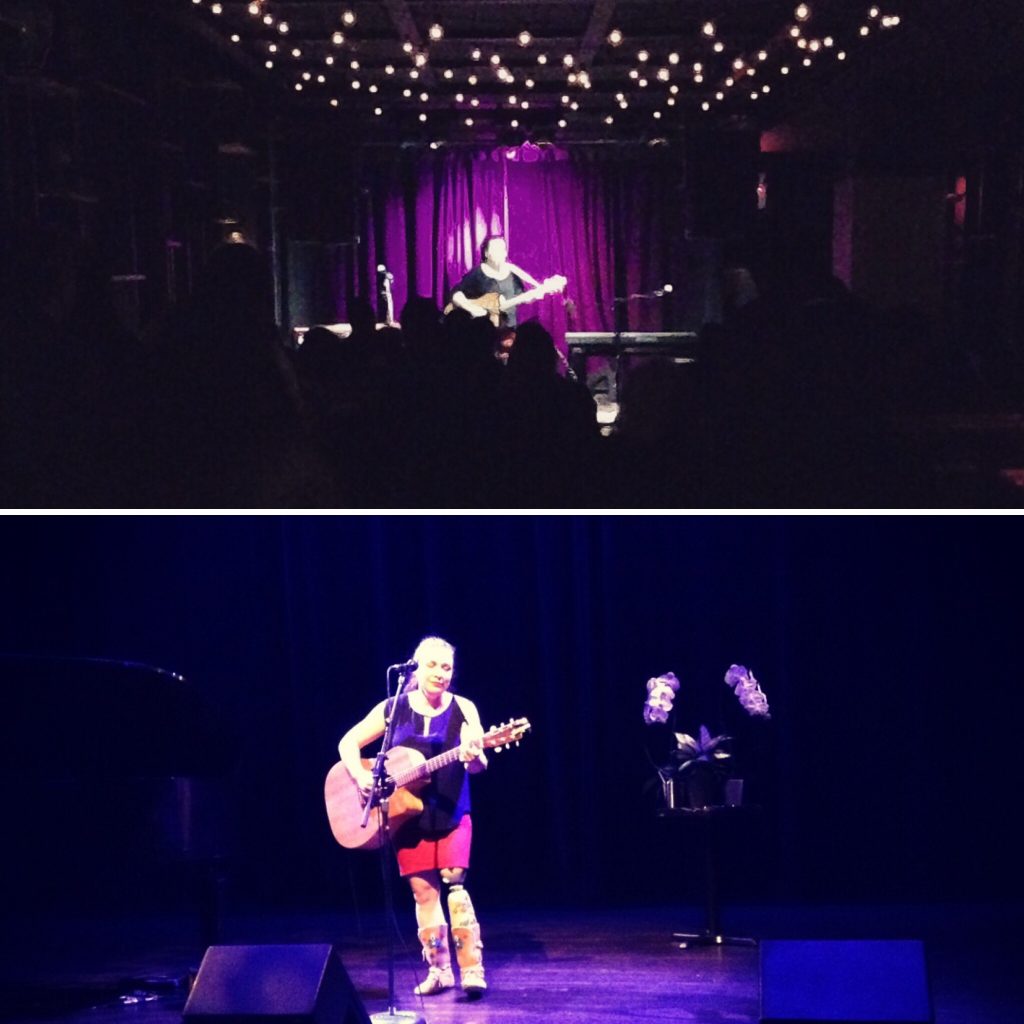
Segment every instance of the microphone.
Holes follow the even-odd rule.
[[[654,290],[653,295],[657,297],[661,297],[667,294],[671,294],[673,291],[673,284],[667,283],[662,288]]]
[[[382,274],[384,278],[388,281],[394,281],[394,276],[392,272],[389,272],[384,264],[380,264],[376,267],[378,274]]]
[[[411,659],[403,663],[389,666],[389,671],[396,671],[404,673],[414,672],[418,667],[418,661]]]

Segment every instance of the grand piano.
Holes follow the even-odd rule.
[[[89,658],[0,655],[0,677],[5,699],[0,724],[0,788],[8,826],[2,854],[3,892],[6,905],[29,912],[46,909],[58,914],[132,909],[133,903],[169,901],[176,883],[196,899],[202,942],[215,941],[219,920],[217,889],[229,843],[223,810],[227,779],[236,759],[237,743],[225,721],[202,690],[174,672],[139,663]]]

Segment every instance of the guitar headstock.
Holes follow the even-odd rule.
[[[526,718],[518,718],[502,725],[493,727],[483,736],[483,746],[487,749],[493,749],[498,752],[514,743],[518,745],[519,741],[532,726]]]
[[[554,294],[559,293],[564,290],[567,284],[567,278],[562,275],[554,275],[547,278],[543,281],[541,286],[543,291],[547,294]]]

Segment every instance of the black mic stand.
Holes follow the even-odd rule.
[[[392,790],[388,781],[385,761],[392,742],[393,722],[396,704],[405,682],[406,672],[398,669],[395,695],[391,695],[391,680],[392,666],[386,672],[385,732],[372,769],[374,784],[364,809],[362,827],[367,827],[374,807],[379,809],[378,819],[380,860],[385,906],[386,953],[388,968],[388,1010],[368,1015],[375,1024],[425,1024],[424,1019],[414,1011],[401,1011],[396,1008],[393,929],[394,923],[394,906],[390,857],[391,846],[388,819],[388,798]]]

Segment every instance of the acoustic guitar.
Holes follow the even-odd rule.
[[[485,294],[470,301],[485,308],[493,324],[499,326],[501,313],[520,305],[530,303],[552,294],[560,293],[566,288],[567,278],[561,275],[554,275],[547,278],[538,286],[508,299],[495,292]],[[449,303],[444,310],[445,315],[452,313],[456,308],[453,303]]]
[[[386,786],[394,789],[387,799],[389,828],[394,833],[423,810],[424,804],[418,795],[435,771],[458,760],[460,748],[456,747],[429,759],[410,747],[394,746],[385,757]],[[373,808],[366,827],[362,827],[364,801],[359,786],[340,760],[330,769],[325,782],[325,802],[332,833],[339,844],[348,849],[376,849],[381,845],[380,808]],[[528,719],[520,718],[489,730],[483,737],[483,748],[498,751],[517,743],[531,727]],[[363,759],[361,764],[368,769],[372,767],[371,760]]]

